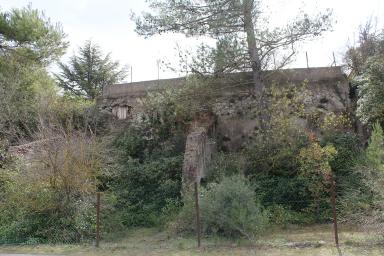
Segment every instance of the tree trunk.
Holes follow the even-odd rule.
[[[255,92],[256,97],[258,102],[258,106],[260,110],[259,117],[259,125],[262,130],[266,130],[268,126],[269,118],[269,114],[267,108],[268,106],[267,99],[265,96],[264,85],[261,72],[261,60],[259,54],[259,50],[257,46],[255,33],[255,29],[253,19],[254,0],[243,0],[244,31],[246,32],[248,50],[250,57],[253,76],[253,81]]]
[[[252,12],[253,10],[254,0],[243,0],[243,4],[244,26],[244,30],[246,34],[247,40],[248,50],[250,57],[253,76],[253,81],[257,95],[261,95],[264,89],[263,82],[261,76],[261,63],[256,42],[255,31],[253,21],[253,17]]]

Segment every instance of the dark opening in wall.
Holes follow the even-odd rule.
[[[225,142],[231,141],[231,139],[227,136],[223,135],[222,137],[222,141]]]
[[[322,97],[320,100],[320,103],[323,104],[330,102],[329,101],[326,97]]]

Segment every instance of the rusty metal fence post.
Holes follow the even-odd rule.
[[[333,216],[333,217],[334,234],[336,246],[339,246],[338,230],[337,221],[336,204],[336,183],[334,179],[333,175],[331,175],[331,200]]]
[[[96,241],[95,246],[98,247],[99,247],[100,239],[100,200],[100,192],[97,192],[97,196],[96,209]]]
[[[198,183],[196,180],[194,183],[195,205],[196,211],[196,225],[197,243],[199,249],[201,246],[201,236],[200,219],[200,213],[199,202],[198,187]]]

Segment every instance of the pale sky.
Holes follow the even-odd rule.
[[[133,81],[139,81],[157,79],[157,59],[165,60],[177,63],[177,53],[175,49],[177,44],[183,49],[191,49],[205,39],[199,38],[191,38],[187,39],[181,35],[170,34],[157,36],[148,39],[138,36],[134,31],[135,25],[130,19],[131,11],[138,13],[147,10],[146,0],[1,0],[0,5],[2,11],[25,6],[31,3],[32,7],[43,11],[54,22],[60,22],[70,44],[67,54],[61,60],[65,62],[76,49],[89,39],[101,46],[102,50],[106,53],[111,52],[113,59],[119,60],[122,65],[131,65],[133,69]],[[300,46],[300,51],[291,67],[306,67],[305,52],[308,52],[310,66],[328,66],[333,62],[332,52],[336,55],[337,64],[342,64],[342,56],[348,44],[353,44],[357,35],[359,25],[364,23],[371,17],[378,17],[379,28],[384,28],[384,0],[264,0],[269,5],[264,8],[270,14],[273,24],[282,24],[301,8],[310,14],[329,8],[333,9],[334,21],[333,31],[328,33],[312,42],[306,43]],[[176,77],[183,75],[166,70],[160,70],[160,78]],[[126,81],[131,81],[129,76]]]

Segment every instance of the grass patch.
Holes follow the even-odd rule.
[[[47,245],[25,246],[4,246],[0,247],[0,253],[32,253],[86,256],[86,255],[105,256],[121,256],[125,255],[146,256],[172,256],[203,255],[207,256],[232,255],[261,255],[276,256],[284,255],[323,256],[340,255],[338,249],[334,246],[332,229],[332,225],[317,225],[319,226],[297,227],[290,227],[287,229],[270,231],[261,237],[256,241],[242,240],[231,240],[218,237],[205,237],[203,240],[203,247],[200,249],[196,249],[196,242],[194,237],[171,236],[166,232],[161,232],[157,229],[137,229],[117,234],[115,239],[110,236],[102,241],[100,248],[95,248],[91,245]],[[340,227],[340,240],[341,244],[340,249],[342,255],[370,255],[375,256],[384,255],[384,246],[378,243],[378,237],[372,234],[360,231],[354,227]]]

